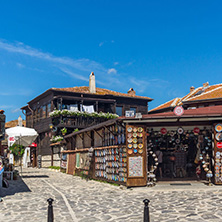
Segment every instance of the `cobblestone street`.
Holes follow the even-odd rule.
[[[151,222],[158,221],[222,221],[222,209],[221,205],[222,199],[222,187],[218,186],[209,187],[203,184],[195,182],[190,186],[172,186],[169,184],[160,183],[156,186],[152,188],[145,187],[128,189],[121,187],[94,181],[87,181],[79,177],[73,176],[58,172],[51,171],[47,169],[35,169],[29,168],[23,170],[23,178],[15,181],[10,182],[10,188],[1,188],[1,195],[5,201],[0,203],[1,207],[0,215],[1,221],[14,222],[14,221],[31,222],[29,221],[42,222],[47,221],[47,198],[52,197],[55,201],[53,202],[54,212],[54,221],[59,222],[69,222],[73,221],[80,222],[111,221],[122,222],[126,221],[133,222],[143,222],[143,200],[146,198],[150,200],[150,212]]]

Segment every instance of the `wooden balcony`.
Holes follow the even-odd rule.
[[[70,117],[60,115],[62,116],[56,117],[52,117],[52,124],[57,127],[62,128],[62,127],[71,128],[76,128],[81,129],[89,127],[93,125],[95,125],[108,120],[107,118],[97,117],[85,117],[81,116],[77,117],[70,116]]]

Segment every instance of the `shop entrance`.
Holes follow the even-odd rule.
[[[212,169],[212,130],[210,126],[200,126],[190,127],[184,126],[186,127],[161,127],[147,128],[147,143],[148,165],[148,171],[151,172],[153,171],[156,175],[157,181],[175,181],[198,180],[202,180],[206,179],[206,169]]]

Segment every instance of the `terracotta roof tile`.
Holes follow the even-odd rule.
[[[222,100],[222,84],[215,84],[217,85],[208,86],[204,88],[205,87],[199,87],[195,89],[191,92],[189,93],[181,99],[177,101],[175,99],[161,105],[155,108],[148,112],[160,110],[166,108],[173,107],[169,104],[174,101],[174,106],[181,105],[182,105],[185,103],[189,103],[189,101],[195,101],[212,99],[216,99],[221,98]]]
[[[14,127],[18,125],[18,120],[13,120],[5,123],[5,128],[9,128]],[[26,122],[27,121],[23,120],[22,121],[23,126],[26,126]]]
[[[181,99],[180,98],[177,98],[173,99],[163,104],[162,104],[159,106],[149,111],[150,112],[163,109],[171,107],[175,107]]]
[[[96,93],[94,94],[101,95],[108,95],[121,96],[125,97],[140,98],[142,99],[153,100],[149,97],[133,95],[130,95],[126,93],[122,93],[106,89],[98,88],[96,88]],[[63,91],[72,92],[81,93],[92,94],[94,93],[90,93],[89,88],[90,87],[84,86],[80,86],[82,87],[77,87],[61,88],[51,88],[54,90]]]

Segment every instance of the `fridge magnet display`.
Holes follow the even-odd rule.
[[[216,140],[218,141],[222,141],[222,133],[217,133],[215,136]]]

